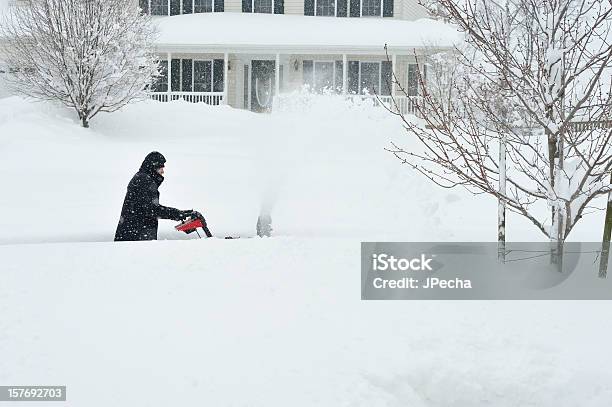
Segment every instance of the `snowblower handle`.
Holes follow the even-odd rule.
[[[192,215],[184,221],[175,227],[176,230],[184,232],[188,234],[194,232],[195,230],[197,234],[197,228],[202,228],[205,234],[208,238],[212,237],[212,234],[208,228],[206,222],[205,218],[198,212],[194,211]]]

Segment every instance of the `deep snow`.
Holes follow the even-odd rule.
[[[442,22],[429,19],[411,21],[376,18],[339,18],[257,13],[228,13],[200,13],[160,18],[156,19],[159,31],[158,45],[162,46],[175,45],[172,48],[193,46],[202,49],[236,49],[244,46],[252,49],[293,50],[303,49],[326,50],[333,49],[343,51],[368,48],[382,53],[386,43],[392,49],[406,49],[419,48],[428,45],[451,47],[462,39],[456,28]],[[389,40],[390,32],[393,39]]]
[[[169,104],[145,102],[93,120],[91,130],[80,129],[70,111],[45,103],[30,103],[17,98],[0,99],[0,149],[2,153],[3,183],[0,204],[0,384],[67,384],[68,406],[158,406],[204,404],[220,406],[556,406],[608,406],[612,396],[608,383],[611,377],[607,302],[365,302],[360,300],[360,240],[494,240],[497,202],[461,192],[437,189],[397,162],[383,149],[392,138],[410,145],[400,125],[381,109],[358,105],[348,108],[335,97],[299,98],[296,103],[269,115],[178,102]],[[127,182],[149,150],[160,149],[168,159],[166,180],[161,189],[163,204],[204,211],[216,235],[252,235],[261,205],[271,206],[276,238],[202,241],[172,231],[173,222],[162,221],[162,237],[184,241],[111,243]],[[530,225],[510,216],[507,233],[515,240],[541,239]],[[572,237],[582,240],[598,240],[601,218],[591,217]]]
[[[108,407],[208,405],[221,406],[310,406],[569,407],[607,407],[612,399],[610,360],[608,302],[414,302],[410,301],[366,302],[360,300],[359,244],[351,239],[314,239],[285,237],[269,239],[186,241],[123,244],[94,243],[0,246],[3,265],[0,293],[0,382],[8,384],[67,384],[68,406]]]
[[[400,163],[384,150],[392,139],[417,149],[398,121],[382,108],[374,108],[367,103],[347,106],[340,97],[324,96],[313,98],[300,96],[272,115],[261,115],[236,109],[181,102],[166,104],[147,102],[132,105],[112,115],[100,115],[93,120],[91,129],[82,129],[76,123],[73,112],[45,103],[28,103],[16,97],[0,99],[0,147],[3,153],[3,193],[0,198],[0,243],[60,241],[112,241],[127,183],[146,154],[153,150],[160,150],[167,158],[166,179],[160,190],[162,203],[182,209],[194,208],[204,213],[216,235],[253,235],[260,207],[272,205],[273,224],[277,235],[318,236],[343,236],[359,240],[452,241],[491,241],[496,239],[497,202],[487,197],[471,195],[461,189],[449,190],[438,188]],[[527,222],[516,216],[508,215],[507,238],[517,241],[543,240],[542,236]],[[600,239],[603,213],[587,216],[571,235],[571,240],[596,241]],[[174,232],[172,222],[161,221],[160,237],[174,239],[191,238]]]

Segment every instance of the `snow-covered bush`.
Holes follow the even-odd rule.
[[[76,110],[83,127],[88,127],[91,119],[101,112],[112,112],[142,95],[158,72],[158,64],[152,52],[155,30],[148,16],[144,15],[128,0],[26,0],[9,10],[0,25],[0,36],[5,38],[3,49],[7,65],[11,68],[13,74],[7,76],[9,86],[19,93],[37,99],[56,100]]]

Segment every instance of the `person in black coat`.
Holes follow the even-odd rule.
[[[144,160],[139,170],[133,177],[128,186],[115,236],[115,241],[132,241],[157,240],[158,219],[181,220],[198,213],[192,210],[179,210],[171,207],[167,207],[159,204],[159,187],[163,181],[164,168],[166,160],[160,152],[151,152]]]

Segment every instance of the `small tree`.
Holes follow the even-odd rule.
[[[149,18],[128,0],[25,0],[17,6],[11,8],[1,23],[0,35],[5,37],[4,53],[12,74],[7,77],[8,85],[17,92],[36,99],[56,100],[76,110],[83,127],[88,127],[91,119],[101,112],[112,112],[141,96],[158,73],[158,63],[152,51],[155,30]]]
[[[563,242],[584,214],[588,213],[593,200],[610,192],[609,178],[612,167],[612,131],[605,126],[611,119],[610,69],[612,58],[612,5],[610,0],[510,0],[498,2],[486,0],[434,0],[436,10],[466,34],[466,48],[457,48],[452,63],[455,67],[449,91],[451,96],[443,100],[429,92],[423,80],[424,96],[416,108],[427,126],[404,117],[407,130],[420,141],[421,150],[407,150],[395,144],[390,149],[398,158],[443,187],[463,186],[475,193],[486,193],[502,201],[508,209],[528,219],[557,245],[559,255]],[[506,147],[500,156],[499,145]],[[507,157],[507,172],[502,158]],[[498,186],[504,178],[505,188]]]

